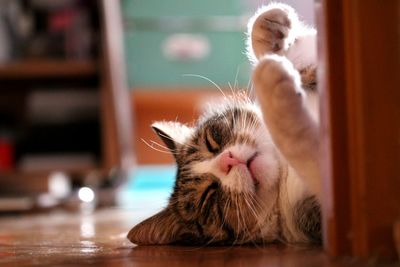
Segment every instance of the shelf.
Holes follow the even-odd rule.
[[[91,60],[53,60],[48,59],[44,60],[33,60],[21,61],[0,65],[0,79],[4,80],[7,79],[20,79],[43,78],[68,77],[84,77],[89,76],[96,75],[98,71],[98,67],[95,61]]]
[[[58,169],[53,169],[45,168],[36,170],[32,170],[26,171],[17,169],[13,170],[3,171],[5,170],[0,170],[0,186],[2,182],[1,180],[5,177],[11,177],[16,178],[14,177],[35,176],[39,176],[48,175],[53,172],[62,172],[76,174],[86,174],[96,170],[96,171],[99,170],[100,166],[96,165],[92,167],[73,167]]]
[[[80,183],[84,181],[88,174],[92,175],[96,172],[101,172],[100,177],[108,178],[110,170],[127,171],[127,167],[122,168],[122,163],[131,161],[132,156],[131,133],[120,133],[121,125],[125,125],[127,130],[131,130],[130,108],[128,98],[129,93],[124,83],[119,82],[124,78],[124,64],[117,64],[123,61],[123,44],[122,25],[115,23],[121,21],[119,10],[119,1],[108,1],[102,0],[71,4],[70,12],[80,12],[81,7],[88,19],[88,30],[93,38],[88,51],[89,58],[85,60],[77,59],[54,59],[44,56],[40,58],[24,58],[0,64],[0,105],[1,117],[7,118],[7,123],[0,121],[17,135],[14,140],[18,155],[14,169],[7,171],[0,171],[0,194],[4,193],[11,194],[16,193],[29,195],[33,192],[42,192],[47,185],[48,175],[54,170],[61,170],[71,175],[73,182]],[[31,112],[44,103],[53,103],[49,100],[36,97],[43,92],[51,94],[65,91],[96,93],[101,98],[96,100],[96,124],[92,125],[90,120],[77,121],[87,126],[91,129],[83,132],[83,128],[60,131],[58,138],[70,137],[76,132],[82,139],[70,138],[62,145],[54,144],[52,140],[43,136],[42,132],[52,133],[63,127],[67,128],[73,123],[68,121],[74,113],[59,116],[67,119],[58,119],[59,114],[50,114],[52,118],[57,118],[57,123],[52,124],[48,123],[41,125],[35,117],[43,116],[40,112]],[[89,151],[96,155],[94,164],[83,166],[82,162],[60,160],[60,164],[45,164],[41,162],[31,162],[28,167],[21,166],[22,157],[29,152],[36,153],[62,153],[66,150],[86,150],[86,145]],[[33,22],[47,21],[51,16],[56,16],[49,12],[39,12]],[[33,55],[37,52],[28,42],[20,54]],[[62,50],[63,44],[58,43],[56,48],[47,55],[58,54],[70,52]],[[31,147],[28,140],[39,128],[40,138],[35,137],[35,146]],[[129,112],[120,113],[115,110],[115,102]],[[66,41],[61,37],[50,35],[51,41],[60,42]],[[61,114],[60,107],[56,105],[49,108],[48,112],[55,110]],[[47,29],[39,25],[37,31],[47,33]],[[59,100],[73,103],[74,99],[68,96],[66,100]],[[87,102],[85,97],[85,107],[91,108],[91,102]],[[119,144],[125,144],[124,150],[120,149]],[[84,109],[79,108],[74,111],[79,112]],[[89,112],[81,111],[90,116]]]
[[[30,194],[43,193],[48,191],[49,181],[50,174],[56,172],[60,171],[69,175],[73,178],[77,178],[83,181],[85,177],[92,173],[96,173],[100,177],[104,177],[108,174],[107,170],[101,168],[101,166],[95,166],[92,168],[75,168],[60,170],[51,170],[29,171],[27,172],[15,170],[16,171],[0,171],[0,194],[8,193],[9,194],[20,194],[18,195]]]

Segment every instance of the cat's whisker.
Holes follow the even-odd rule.
[[[265,210],[265,204],[260,202],[253,194],[250,194],[249,196],[253,201],[254,205],[257,206],[258,209],[261,210]]]
[[[240,214],[242,214],[243,227],[241,228],[243,228],[242,232],[243,232],[242,238],[242,242],[244,242],[244,240],[250,236],[250,229],[248,228],[248,224],[246,220],[246,218],[249,219],[249,217],[244,215],[247,215],[247,211],[248,210],[244,211],[243,210],[246,205],[245,204],[245,199],[243,198],[241,198],[241,203],[243,203],[243,205],[241,205],[239,209],[240,209]]]
[[[236,214],[236,218],[240,218],[239,217],[239,211],[237,205],[237,201],[235,197],[235,193],[234,193],[231,191],[229,191],[229,199],[233,200],[232,201],[231,210],[233,210]],[[237,244],[238,243],[239,235],[239,231],[240,227],[239,223],[240,223],[238,219],[236,221],[237,228],[236,226],[235,233],[235,240],[233,240],[232,244],[233,246]]]
[[[234,89],[238,89],[238,77],[240,69],[240,66],[238,66],[236,72],[235,78]]]
[[[225,204],[223,212],[223,224],[220,226],[222,227],[224,226],[226,222],[229,218],[228,217],[228,212],[227,212],[228,210],[231,206],[231,199],[229,198],[227,198],[226,204]]]
[[[222,211],[221,225],[220,228],[223,229],[225,225],[227,218],[227,208],[229,207],[230,203],[230,198],[228,198],[227,201],[226,201]]]
[[[238,229],[238,236],[240,232],[241,233],[245,233],[241,235],[242,240],[241,240],[242,242],[246,235],[247,224],[246,223],[246,219],[244,216],[244,214],[241,203],[243,199],[242,198],[238,198],[240,197],[238,193],[235,193],[235,198],[237,211]],[[236,169],[235,174],[241,179],[238,181],[243,181],[241,176],[239,172]]]
[[[249,77],[248,82],[246,88],[247,91],[252,88],[252,81],[251,77]]]
[[[259,221],[259,216],[257,210],[262,210],[263,208],[263,207],[258,201],[252,193],[248,192],[244,192],[243,194],[243,198],[245,201],[249,209],[252,213],[257,222]]]
[[[236,95],[235,94],[234,89],[231,84],[232,83],[228,82],[228,85],[230,89],[232,96]]]
[[[259,211],[263,210],[261,206],[259,204],[257,205],[257,200],[250,194],[249,194],[245,197],[250,196],[250,203],[249,207],[253,212],[254,217],[256,221],[253,232],[257,231],[261,231],[262,229],[262,224],[263,222],[259,215],[255,209],[257,209],[258,208],[254,206],[256,206],[260,207],[258,209]],[[254,205],[251,205],[252,204]]]
[[[196,148],[196,147],[188,143],[184,143],[180,142],[175,139],[172,138],[167,135],[165,135],[161,133],[159,133],[159,136],[163,137],[174,142],[175,143],[179,144],[180,145],[192,148]]]
[[[153,145],[155,145],[161,148],[165,149],[165,151],[174,151],[175,153],[175,150],[170,149],[167,147],[162,145],[155,141],[151,140],[150,139],[150,143]]]
[[[250,197],[252,200],[255,206],[257,206],[256,208],[260,209],[258,210],[262,210],[264,209],[264,205],[260,203],[258,199],[256,199],[256,197],[251,194],[249,194],[248,197]]]
[[[242,230],[241,214],[240,205],[239,206],[238,196],[239,195],[235,194],[235,202],[237,214],[237,218],[238,224],[236,242],[239,242],[240,235]]]
[[[246,88],[246,91],[249,97],[249,99],[253,99],[254,101],[255,97],[255,94],[254,89],[251,78],[249,78]]]
[[[171,154],[171,151],[170,150],[166,151],[156,148],[152,145],[150,144],[142,138],[141,137],[141,141],[147,145],[147,146],[156,151],[167,154]]]
[[[247,206],[248,209],[245,210],[248,211],[250,210],[255,220],[258,218],[257,213],[253,208],[253,207],[249,202],[248,197],[247,199],[248,192],[244,191],[243,194],[240,199],[244,206]],[[250,231],[246,222],[246,217],[244,215],[243,208],[240,204],[240,206],[238,206],[239,212],[239,214],[242,214],[243,228],[244,233],[246,233],[243,237],[244,239],[246,235],[250,236]],[[237,174],[240,178],[241,181],[245,178],[241,176],[240,173],[237,172]],[[237,193],[238,197],[240,196]]]
[[[226,96],[222,89],[213,81],[210,79],[204,76],[196,74],[184,74],[181,76],[188,77],[194,77],[201,78],[209,82],[215,86],[221,93],[226,99]]]
[[[232,108],[232,111],[231,111],[233,119],[232,118],[233,124],[233,128],[236,128],[236,119],[234,110]]]
[[[256,209],[255,211],[254,207],[251,202],[253,202],[249,197],[250,193],[246,192],[245,193],[243,198],[252,214],[253,214],[254,218],[257,218],[258,220],[258,215]]]
[[[221,220],[221,225],[219,227],[222,232],[225,224],[225,218],[224,216],[225,212],[224,210]],[[207,246],[213,243],[213,242],[216,238],[216,236],[215,236],[207,242],[204,246]]]
[[[242,119],[243,123],[243,129],[245,130],[247,125],[247,121],[248,117],[246,113],[244,115],[244,119]]]
[[[226,221],[227,221],[228,211],[235,211],[235,207],[232,206],[232,201],[231,192],[228,192],[227,195],[228,196],[225,203],[223,211],[223,222],[220,227],[221,227],[222,230],[224,226]],[[232,245],[233,246],[235,241],[234,240]]]
[[[257,216],[256,212],[253,209],[251,205],[248,201],[248,200],[244,195],[243,200],[243,202],[248,209],[247,210],[250,216],[251,215],[254,219],[255,220],[256,220]],[[247,225],[249,224],[245,224],[245,227],[248,231],[249,232],[248,226]]]

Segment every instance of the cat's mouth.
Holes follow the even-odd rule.
[[[250,174],[250,176],[255,186],[257,186],[259,185],[259,181],[256,176],[256,172],[257,173],[255,168],[256,168],[254,163],[256,158],[258,155],[258,153],[256,151],[248,160],[246,163],[246,168],[247,166],[248,171]]]
[[[215,168],[218,172],[217,178],[219,177],[224,185],[232,189],[239,191],[243,191],[250,190],[250,191],[257,190],[261,184],[264,176],[265,176],[265,171],[262,155],[259,151],[249,150],[227,150],[221,153],[215,161]],[[204,168],[199,164],[196,168],[204,172]]]

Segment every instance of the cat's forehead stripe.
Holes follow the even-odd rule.
[[[248,126],[252,126],[262,122],[259,114],[256,108],[231,107],[230,109],[227,109],[214,114],[209,114],[201,119],[199,121],[199,128],[210,126],[229,127],[230,132],[231,131],[236,129],[232,128],[233,127],[239,126],[243,127]]]
[[[261,114],[258,107],[250,100],[248,98],[244,99],[232,97],[233,98],[224,98],[224,100],[218,103],[214,103],[210,104],[204,113],[203,117],[201,119],[202,122],[204,122],[215,116],[217,114],[221,115],[222,114],[232,113],[232,111],[249,111],[254,112],[257,114]]]

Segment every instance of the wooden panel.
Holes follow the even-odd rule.
[[[343,9],[345,29],[346,71],[347,88],[348,124],[349,134],[348,138],[351,176],[352,217],[353,237],[353,252],[354,256],[394,258],[396,253],[393,238],[394,221],[400,217],[400,89],[400,52],[399,48],[400,2],[396,0],[388,0],[383,4],[377,1],[367,0],[356,0],[354,1],[343,1]]]
[[[134,162],[133,147],[132,141],[133,139],[131,111],[126,75],[123,47],[122,19],[120,8],[120,1],[109,1],[101,0],[102,7],[103,23],[103,59],[102,104],[103,164],[105,168],[119,167],[126,171],[133,167]]]
[[[400,85],[399,15],[400,2],[396,0],[389,0],[384,3],[370,0],[358,0],[348,1],[324,0],[320,13],[323,20],[319,22],[321,47],[320,54],[320,75],[322,90],[322,136],[325,141],[324,149],[323,169],[326,197],[324,205],[325,247],[332,256],[351,254],[356,257],[393,259],[395,255],[393,231],[395,222],[400,216]]]
[[[324,197],[323,200],[323,213],[324,245],[329,254],[334,256],[351,254],[351,244],[349,239],[350,233],[350,203],[349,192],[350,176],[348,167],[347,138],[347,109],[346,105],[340,104],[345,102],[346,97],[345,93],[344,52],[344,48],[342,31],[343,27],[340,1],[322,1],[316,3],[316,15],[319,35],[318,44],[319,65],[318,74],[318,79],[320,94],[321,128],[322,172]]]

